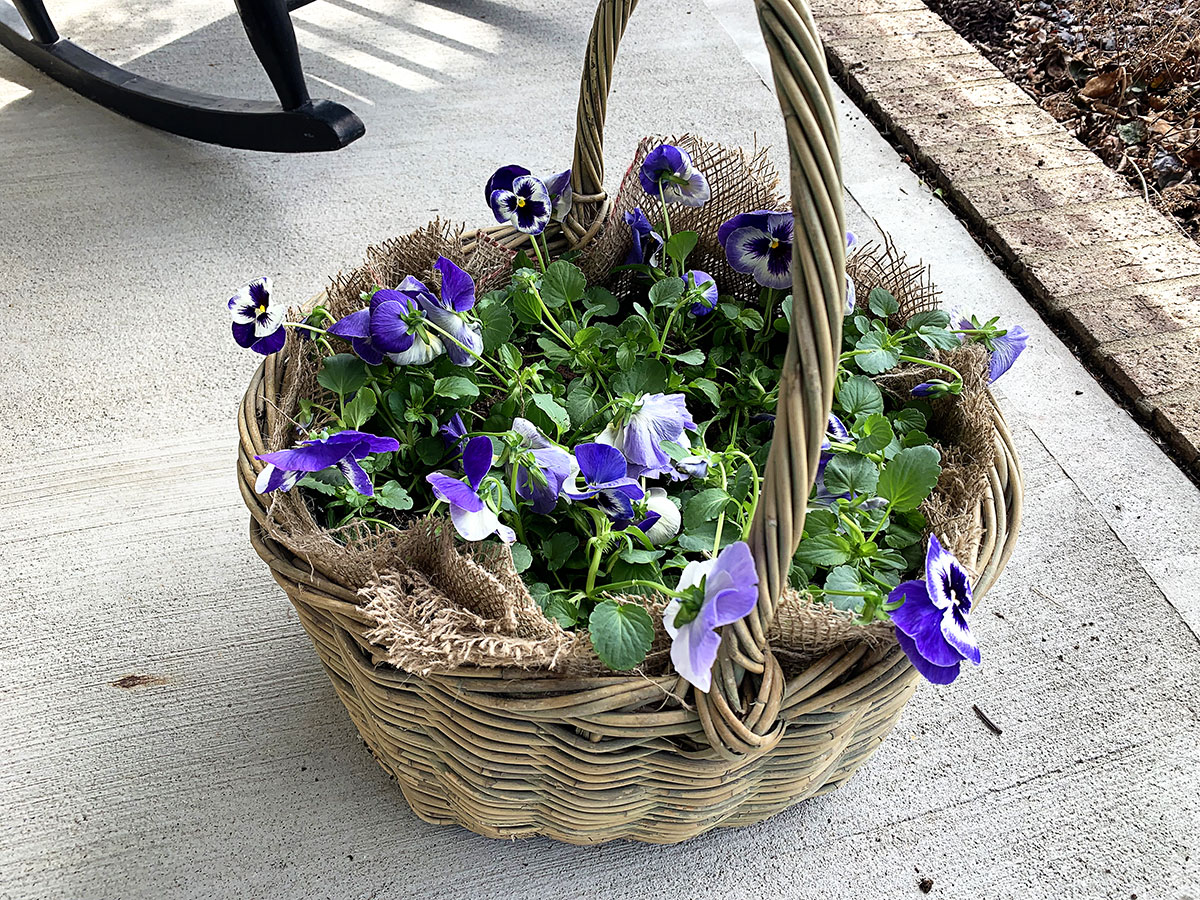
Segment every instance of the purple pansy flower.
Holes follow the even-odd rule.
[[[520,417],[513,420],[512,431],[521,437],[520,445],[515,448],[517,470],[516,492],[519,497],[532,501],[533,512],[544,515],[549,514],[555,508],[564,483],[573,478],[577,468],[574,457],[563,448],[550,441],[532,422]]]
[[[425,364],[445,352],[441,340],[425,328],[426,309],[420,301],[421,293],[428,294],[435,306],[438,302],[420,282],[410,276],[397,289],[378,289],[370,297],[369,308],[345,316],[329,328],[329,332],[349,341],[359,357],[370,365],[380,365],[385,355],[398,364]]]
[[[551,220],[553,203],[545,182],[518,166],[505,166],[494,173],[487,183],[488,202],[498,223],[511,225],[519,231],[534,235],[542,233]]]
[[[597,443],[615,447],[628,460],[630,475],[651,478],[666,475],[677,481],[685,477],[676,470],[671,459],[661,446],[663,442],[669,441],[686,447],[689,443],[684,430],[696,431],[697,427],[687,409],[684,394],[658,394],[642,394],[630,411],[615,418],[606,427],[596,439]]]
[[[243,287],[227,303],[232,316],[232,333],[238,345],[264,355],[270,355],[282,349],[286,340],[286,331],[283,324],[288,310],[286,305],[272,300],[272,280],[264,275]]]
[[[293,448],[260,455],[254,458],[268,463],[256,479],[255,490],[262,495],[277,490],[289,491],[304,475],[336,466],[355,490],[366,496],[373,496],[373,487],[369,477],[357,462],[373,453],[391,452],[400,448],[397,439],[351,430],[345,430],[322,439],[306,441]]]
[[[1018,325],[1007,330],[1003,335],[989,338],[989,383],[993,383],[1011,368],[1028,343],[1029,335],[1023,327]],[[972,329],[979,326],[969,320],[964,318],[960,320],[959,327],[963,329]]]
[[[686,595],[681,599],[673,599],[663,611],[663,624],[672,640],[671,658],[676,671],[699,691],[708,692],[711,686],[711,671],[721,639],[716,629],[740,620],[754,608],[758,598],[758,575],[748,544],[740,541],[727,545],[715,559],[690,562],[682,572],[677,590]]]
[[[381,365],[384,358],[384,353],[373,344],[370,333],[370,309],[363,309],[344,317],[336,322],[327,329],[329,333],[349,341],[356,355],[369,365]]]
[[[833,495],[829,492],[825,484],[824,475],[825,468],[832,459],[834,454],[831,449],[831,439],[841,443],[848,443],[852,441],[851,434],[842,421],[835,415],[831,413],[828,419],[826,436],[823,441],[816,475],[814,481],[814,491],[813,502],[819,505],[829,505],[840,498],[850,499],[850,494]]]
[[[560,222],[564,221],[573,206],[573,190],[571,186],[572,169],[568,169],[543,180],[551,203],[551,220]]]
[[[696,207],[702,206],[710,199],[711,193],[706,177],[695,169],[690,155],[684,150],[669,144],[662,144],[650,151],[644,159],[639,171],[639,180],[644,191],[652,197],[662,199],[665,203]]]
[[[794,220],[792,213],[758,211],[733,217],[718,229],[718,239],[722,243],[729,264],[736,271],[751,275],[760,286],[785,291],[792,286],[791,267]]]
[[[689,478],[703,479],[707,477],[709,469],[709,463],[705,458],[695,455],[689,455],[675,462],[675,467],[677,471]]]
[[[948,684],[958,676],[961,662],[966,661],[979,666],[981,657],[977,643],[969,628],[967,617],[972,605],[972,590],[968,574],[951,553],[943,548],[935,535],[930,535],[925,565],[925,581],[913,580],[902,583],[889,593],[889,602],[903,601],[901,605],[890,613],[898,642],[914,666],[928,680],[937,684]]]
[[[563,487],[562,493],[573,500],[586,500],[595,498],[600,509],[613,521],[632,520],[634,513],[631,501],[641,499],[645,493],[634,478],[629,476],[627,461],[618,449],[601,443],[585,443],[576,446],[573,451],[585,484],[580,490],[576,483]]]
[[[438,429],[438,436],[441,437],[447,448],[456,448],[461,452],[467,431],[465,424],[460,414],[456,412]]]
[[[441,473],[433,473],[425,476],[436,498],[448,504],[452,521],[459,535],[469,541],[480,541],[495,533],[507,544],[516,541],[515,531],[501,523],[496,513],[478,494],[479,486],[492,467],[494,453],[490,438],[479,436],[469,440],[463,450],[462,461],[466,482]]]
[[[698,299],[691,304],[690,311],[691,315],[698,317],[706,316],[716,308],[718,300],[718,289],[714,279],[709,274],[699,270],[690,270],[680,279],[684,282],[685,292],[691,290]]]
[[[651,223],[640,207],[635,207],[632,211],[624,213],[624,220],[631,227],[632,239],[631,249],[624,261],[624,265],[643,264],[657,267],[660,254],[665,243],[662,235],[655,231]]]

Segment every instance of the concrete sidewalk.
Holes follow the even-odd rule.
[[[954,898],[1200,898],[1200,493],[1084,372],[929,190],[922,187],[848,101],[844,102],[844,154],[853,225],[869,237],[872,217],[908,252],[929,262],[948,303],[1024,324],[1034,338],[1021,363],[997,385],[1028,475],[1026,521],[1016,556],[975,619],[986,663],[946,688],[921,687],[890,740],[845,788],[751,829],[711,834],[676,848],[621,844],[582,850],[539,840],[502,844],[418,821],[360,743],[286,600],[246,542],[246,516],[234,480],[236,406],[255,362],[230,340],[224,298],[254,274],[272,273],[278,290],[302,300],[371,243],[441,215],[481,225],[480,178],[511,160],[545,172],[568,162],[579,64],[592,9],[588,2],[323,0],[295,14],[313,91],[344,101],[367,120],[368,137],[337,155],[298,157],[252,155],[187,143],[123,121],[79,99],[5,54],[0,59],[0,301],[7,313],[0,378],[0,584],[0,898],[276,897],[281,898],[905,898],[931,878],[931,896]],[[765,83],[748,0],[658,0],[637,10],[622,50],[608,116],[609,182],[620,176],[642,132],[692,130],[732,144],[770,143],[784,157],[779,109]],[[223,2],[118,5],[71,0],[65,33],[144,74],[232,95],[270,96],[234,16]],[[995,737],[973,714],[975,703],[1004,730]]]

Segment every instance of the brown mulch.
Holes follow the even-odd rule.
[[[1194,239],[1200,240],[1200,3],[1195,0],[925,0],[928,5],[1041,105],[1163,212],[1173,216]]]

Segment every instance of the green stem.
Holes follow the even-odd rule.
[[[730,448],[727,453],[736,457],[742,458],[751,469],[752,475],[752,494],[749,509],[743,525],[742,540],[748,539],[752,522],[759,502],[760,490],[759,477],[757,468],[750,456],[741,450]]]
[[[887,505],[884,509],[884,513],[875,529],[867,539],[868,542],[872,542],[882,529],[884,524],[887,520],[892,508],[892,502],[890,499]]]
[[[643,587],[658,591],[669,597],[676,598],[683,596],[677,591],[671,589],[660,583],[652,581],[640,579],[627,580],[629,581],[611,583],[603,586],[603,590],[612,591],[622,590],[631,587]]]
[[[427,319],[422,324],[449,340],[472,356],[477,362],[481,363],[495,375],[501,382],[505,390],[512,391],[511,382],[492,363],[458,340],[454,336],[431,321]]]
[[[513,523],[519,540],[522,544],[526,544],[526,536],[523,527],[523,518],[517,505],[518,501],[517,486],[519,466],[510,460],[510,467],[511,471],[510,482],[510,491],[515,513]]]
[[[725,517],[725,510],[723,508],[717,520],[712,554],[715,556],[719,553]],[[717,462],[721,475],[721,489],[726,492],[728,486],[727,475],[723,460],[718,459]]]
[[[546,262],[538,245],[537,236],[533,235],[531,240],[531,244],[540,267],[543,273],[545,273],[547,269]]]

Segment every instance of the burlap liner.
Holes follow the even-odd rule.
[[[464,545],[445,519],[426,518],[394,531],[357,525],[331,532],[319,526],[301,490],[275,494],[269,509],[268,533],[317,570],[341,584],[357,587],[364,611],[378,624],[369,635],[374,661],[418,674],[467,666],[512,668],[575,676],[611,674],[593,652],[589,640],[545,617],[515,571],[508,547],[494,543]],[[959,399],[936,401],[928,432],[936,437],[944,465],[936,492],[922,507],[932,527],[968,566],[974,562],[982,530],[977,506],[989,489],[988,474],[994,451],[986,389],[986,353],[974,346],[937,357],[961,369],[967,389]],[[689,265],[713,275],[724,294],[753,299],[759,290],[748,277],[732,272],[716,239],[717,227],[732,215],[757,208],[787,209],[775,170],[762,150],[751,155],[686,136],[669,139],[688,150],[712,185],[713,199],[701,209],[675,207],[671,214],[674,230],[695,230],[702,236]],[[470,235],[437,220],[425,228],[369,249],[364,264],[333,279],[324,303],[336,318],[363,307],[362,293],[374,286],[393,287],[411,273],[436,288],[435,259],[443,254],[473,274],[480,294],[506,282],[514,253],[481,235],[468,251]],[[770,633],[772,649],[787,673],[838,646],[865,641],[875,645],[893,640],[887,623],[857,626],[851,617],[789,589],[785,594]],[[577,259],[592,283],[604,282],[616,292],[628,286],[628,275],[605,276],[630,250],[630,233],[622,214],[640,205],[653,220],[658,203],[642,192],[635,172],[646,152],[663,139],[644,139],[612,205],[604,227]],[[885,286],[901,303],[899,319],[936,305],[937,294],[923,266],[909,264],[890,244],[863,248],[847,266],[864,303],[872,287]],[[303,435],[290,423],[302,396],[324,402],[332,398],[315,382],[318,363],[308,344],[292,335],[283,352],[286,364],[275,428],[268,438],[271,449],[287,448]],[[650,676],[669,672],[669,642],[661,624],[662,598],[625,597],[648,606],[657,630],[653,649],[638,671]],[[906,367],[878,380],[883,389],[898,396],[935,373],[927,367]]]

